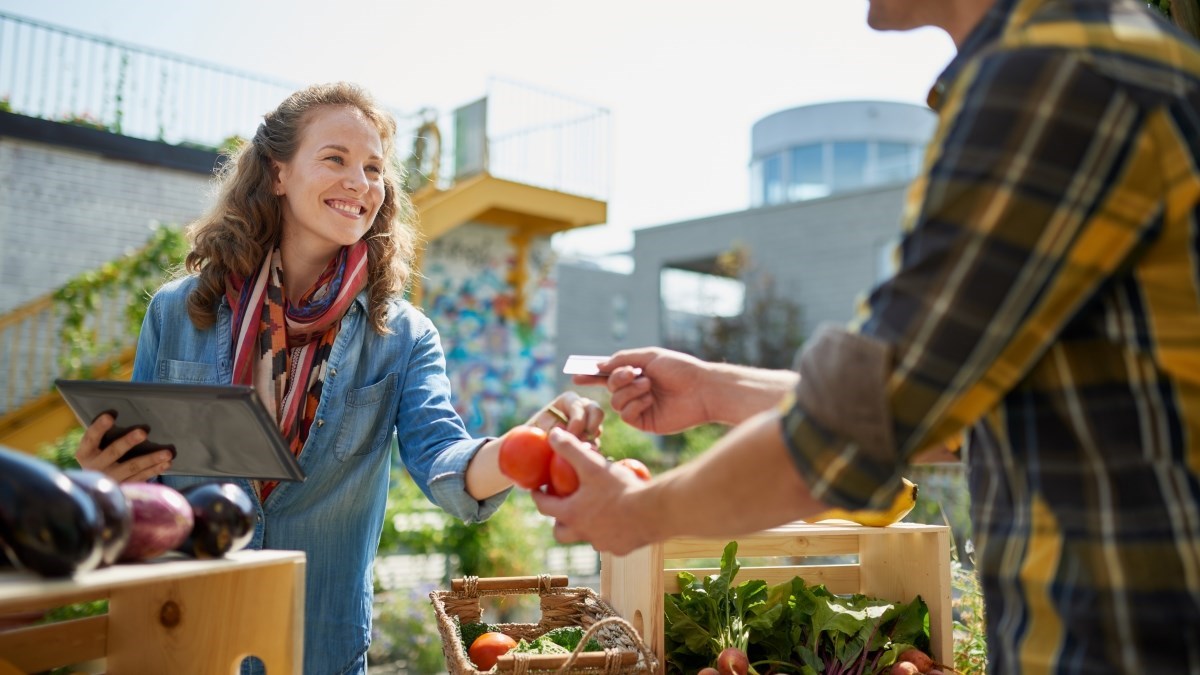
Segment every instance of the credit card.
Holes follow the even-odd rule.
[[[563,368],[563,374],[580,375],[604,375],[600,371],[597,364],[608,360],[610,356],[576,355],[569,355]]]

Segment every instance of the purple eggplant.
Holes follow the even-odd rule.
[[[73,469],[64,471],[68,478],[85,490],[93,500],[101,512],[105,523],[102,535],[102,546],[103,550],[101,567],[115,564],[132,535],[133,515],[125,497],[117,482],[100,472],[94,471]]]
[[[175,549],[189,536],[194,523],[192,509],[181,493],[167,486],[156,483],[134,482],[120,484],[120,488],[130,505],[133,516],[132,534],[119,559],[123,561],[144,561]]]
[[[53,464],[13,450],[0,448],[0,547],[15,565],[47,577],[65,577],[96,568],[102,561],[104,520],[93,499]]]
[[[178,549],[183,552],[198,558],[220,558],[227,552],[241,550],[249,543],[254,534],[255,510],[253,502],[244,490],[234,483],[226,482],[211,482],[187,488],[182,492],[192,508],[195,523],[190,535]]]

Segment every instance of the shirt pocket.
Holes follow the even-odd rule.
[[[217,370],[215,364],[165,359],[159,359],[156,368],[156,379],[161,382],[176,383],[208,384],[217,382]]]
[[[345,461],[351,457],[372,454],[387,444],[393,426],[395,402],[399,378],[398,373],[392,373],[380,382],[348,392],[334,449],[335,455],[340,461]]]

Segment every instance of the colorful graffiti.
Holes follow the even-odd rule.
[[[425,310],[439,330],[446,356],[454,403],[471,433],[481,435],[500,433],[525,418],[555,395],[554,301],[553,253],[546,238],[534,241],[530,247],[525,288],[526,315],[522,320],[513,315],[515,293],[507,280],[516,254],[507,230],[475,224],[459,227],[428,245],[422,268]]]

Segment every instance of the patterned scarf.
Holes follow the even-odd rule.
[[[300,455],[319,403],[328,359],[343,316],[367,281],[367,245],[361,241],[343,248],[330,262],[313,286],[306,291],[297,306],[289,304],[283,285],[281,253],[277,245],[265,258],[257,276],[245,279],[230,274],[225,290],[233,313],[233,384],[253,386],[266,409],[275,416],[281,433],[295,456]],[[277,481],[254,482],[263,501],[277,485]]]

